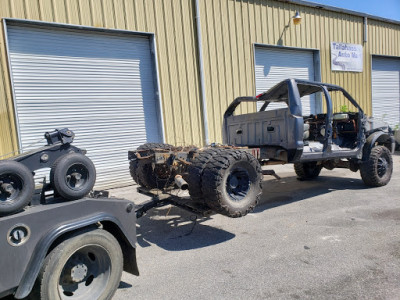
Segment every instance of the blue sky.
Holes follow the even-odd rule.
[[[369,14],[386,18],[394,20],[400,21],[400,0],[307,0],[310,2],[314,2],[332,6],[348,9]]]

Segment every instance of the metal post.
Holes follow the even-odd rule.
[[[205,144],[208,145],[210,144],[209,137],[208,128],[207,107],[206,98],[205,85],[204,70],[204,66],[202,50],[201,24],[200,23],[200,12],[199,1],[195,0],[196,16],[195,15],[196,20],[197,30],[198,52],[199,57],[200,77],[201,92],[202,110],[204,133]]]
[[[364,35],[363,40],[365,44],[368,40],[368,30],[367,17],[364,17]]]

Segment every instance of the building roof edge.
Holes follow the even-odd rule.
[[[302,0],[275,0],[279,2],[298,4],[299,5],[315,8],[318,9],[323,9],[331,11],[339,12],[357,16],[362,17],[364,17],[375,20],[391,23],[398,25],[400,25],[400,21],[395,20],[377,16],[352,10],[337,7],[318,3]]]

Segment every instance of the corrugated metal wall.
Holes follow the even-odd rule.
[[[363,17],[276,1],[258,0],[199,0],[200,6],[206,86],[207,107],[210,141],[222,141],[221,126],[223,113],[230,102],[239,95],[255,95],[253,43],[306,48],[320,49],[322,81],[343,85],[361,104],[367,113],[371,115],[371,54],[400,56],[400,25],[369,19],[368,42],[363,44]],[[150,32],[155,32],[157,43],[161,89],[167,142],[178,145],[185,144],[202,144],[203,139],[196,44],[196,35],[194,9],[194,0],[48,0],[0,0],[0,18],[7,17],[86,25],[91,26]],[[5,53],[4,34],[1,29],[0,34],[0,117],[0,155],[16,149],[17,144],[10,87]],[[330,41],[344,42],[364,45],[364,73],[342,72],[331,72],[330,61]],[[303,18],[300,26],[291,25],[291,18],[298,10]],[[255,106],[247,106],[241,109],[243,113],[254,110]]]
[[[161,93],[164,114],[166,138],[167,142],[177,145],[188,144],[201,144],[203,140],[203,135],[199,89],[195,23],[193,1],[189,0],[178,1],[174,0],[152,1],[140,0],[27,0],[0,0],[0,18],[17,18],[109,28],[122,29],[155,33],[158,53]],[[16,131],[14,124],[13,108],[5,45],[3,28],[0,32],[0,53],[1,57],[0,72],[0,127],[0,156],[17,148]]]
[[[368,19],[369,25],[368,43],[363,43],[364,28],[363,17],[282,2],[259,0],[222,0],[216,1],[200,0],[205,63],[208,117],[210,126],[210,140],[221,140],[221,125],[223,112],[232,99],[238,96],[255,94],[254,73],[253,44],[257,43],[292,47],[320,49],[321,63],[321,78],[323,82],[333,83],[345,87],[359,102],[367,114],[371,114],[371,54],[379,54],[400,56],[400,25],[392,24]],[[348,72],[331,72],[330,45],[331,41],[343,42],[364,45],[364,72],[360,73]],[[291,22],[291,18],[297,10],[303,18],[300,26],[294,26]],[[337,98],[337,108],[344,104],[343,98]],[[256,107],[243,107],[243,113]]]

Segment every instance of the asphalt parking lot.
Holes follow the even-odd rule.
[[[323,170],[319,178],[312,181],[297,181],[292,165],[273,167],[282,178],[278,181],[270,176],[264,176],[262,200],[254,212],[242,218],[233,219],[218,215],[197,219],[196,223],[192,214],[175,207],[164,207],[153,210],[137,221],[138,240],[137,255],[141,275],[137,277],[124,273],[120,287],[115,295],[114,300],[131,299],[308,299],[400,299],[400,153],[394,155],[394,171],[391,182],[387,186],[379,188],[367,188],[360,179],[359,173],[338,169],[331,171]],[[147,198],[134,192],[135,186],[110,191],[112,195],[127,198],[139,203]]]

